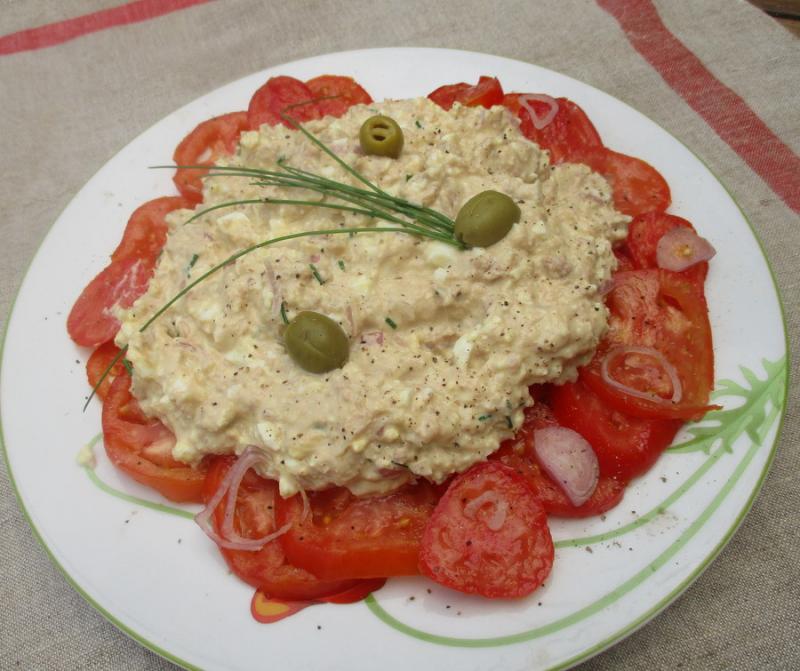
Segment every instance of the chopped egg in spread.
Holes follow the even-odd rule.
[[[248,253],[202,281],[141,333],[141,325],[188,284],[241,249],[278,236],[319,229],[386,226],[386,222],[338,209],[261,202],[216,209],[186,223],[195,214],[226,201],[261,198],[320,200],[320,194],[308,190],[255,186],[249,177],[216,176],[205,179],[204,199],[195,212],[182,209],[169,215],[170,234],[147,292],[121,314],[122,326],[117,339],[134,367],[133,392],[147,415],[158,417],[175,433],[174,458],[194,465],[206,454],[237,454],[254,445],[265,454],[259,474],[279,481],[282,495],[340,485],[359,495],[387,492],[419,476],[437,482],[486,458],[521,425],[531,384],[575,379],[577,367],[587,363],[606,327],[607,313],[600,290],[617,264],[611,246],[624,238],[629,218],[615,210],[606,179],[580,164],[550,165],[547,153],[521,135],[517,120],[505,109],[455,106],[447,112],[425,98],[354,106],[342,117],[311,121],[303,125],[350,166],[385,191],[455,218],[461,206],[479,191],[494,190],[512,197],[522,214],[506,236],[490,247],[465,249],[401,232],[324,235],[294,239]],[[347,184],[364,186],[301,133],[283,126],[264,127],[241,135],[239,149],[219,165],[276,170],[277,161]],[[333,318],[349,338],[349,356],[344,366],[323,374],[306,373],[287,353],[282,337],[286,320],[305,310]],[[405,142],[398,158],[364,155],[358,142],[361,123],[377,113],[391,117],[401,126]]]

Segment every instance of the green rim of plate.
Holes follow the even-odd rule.
[[[752,506],[762,487],[775,456],[785,420],[789,386],[790,354],[786,316],[775,274],[757,232],[726,185],[694,151],[669,131],[629,104],[595,86],[587,84],[555,70],[547,69],[561,76],[597,90],[632,109],[657,126],[685,148],[702,164],[720,185],[737,208],[750,229],[769,272],[781,316],[784,337],[786,381],[778,427],[767,459],[753,491],[734,522],[720,541],[695,570],[664,598],[642,616],[606,639],[566,661],[553,667],[549,667],[546,671],[562,671],[601,652],[629,635],[642,626],[664,609],[682,593],[704,572],[734,535]],[[52,562],[76,592],[108,621],[139,644],[166,659],[190,671],[204,670],[174,655],[148,640],[120,621],[90,596],[67,572],[47,545],[32,519],[25,505],[13,474],[6,446],[2,420],[0,415],[0,446],[12,487],[20,507],[34,535]],[[10,307],[7,320],[0,343],[0,371],[2,367],[5,343],[19,293],[27,278],[31,267],[56,222],[62,216],[63,210],[51,226],[30,261]],[[482,54],[515,63],[522,62],[489,54]],[[282,65],[288,68],[301,61],[293,61]],[[454,52],[458,50],[440,49],[444,51]],[[399,623],[402,627],[401,631],[408,627]],[[325,54],[314,59],[334,54]],[[477,52],[461,52],[472,54]]]

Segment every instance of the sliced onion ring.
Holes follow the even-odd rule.
[[[590,444],[579,433],[564,427],[554,426],[538,429],[534,433],[534,450],[538,460],[546,472],[561,488],[574,506],[580,506],[592,496],[599,480],[599,465],[597,457]]]
[[[519,97],[519,102],[522,108],[527,111],[534,126],[537,130],[541,130],[550,124],[555,117],[559,110],[559,105],[557,101],[550,96],[543,94],[526,94]],[[535,111],[530,103],[534,101],[542,102],[547,104],[551,107],[544,116],[540,117]]]
[[[465,515],[471,519],[476,519],[478,510],[485,505],[489,504],[493,506],[493,511],[489,517],[485,520],[486,526],[493,531],[498,531],[504,525],[507,515],[508,504],[506,500],[500,497],[497,492],[489,490],[483,493],[468,502],[465,506],[463,511]]]
[[[680,226],[670,230],[659,239],[656,249],[656,261],[659,268],[679,272],[715,256],[716,251],[709,241],[699,236],[693,230]]]
[[[608,351],[601,363],[601,377],[607,385],[628,395],[662,405],[672,405],[680,402],[683,395],[681,382],[676,368],[660,351],[650,347],[640,346],[618,346]],[[673,393],[671,399],[666,399],[651,392],[644,392],[622,383],[612,377],[610,373],[611,363],[619,357],[630,354],[639,354],[655,358],[668,376],[672,385]]]
[[[208,536],[221,547],[235,550],[258,551],[266,544],[284,534],[291,528],[292,524],[288,523],[276,531],[256,539],[251,539],[243,537],[234,530],[233,521],[236,502],[240,485],[247,471],[262,462],[266,463],[266,459],[260,451],[254,446],[249,446],[239,457],[233,466],[226,474],[216,491],[203,510],[194,517],[195,521]],[[212,517],[226,494],[228,495],[223,522],[220,529],[221,533],[217,533],[212,522]]]

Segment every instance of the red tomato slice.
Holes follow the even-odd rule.
[[[554,388],[551,398],[551,405],[559,424],[580,433],[591,445],[598,459],[601,476],[611,477],[627,482],[650,469],[660,455],[670,444],[683,422],[679,420],[635,418],[624,414],[608,406],[582,383],[570,383]]]
[[[176,148],[173,157],[175,165],[213,165],[221,156],[235,152],[241,132],[248,129],[248,113],[243,111],[225,114],[202,122],[185,137]],[[173,178],[175,185],[184,197],[195,203],[202,201],[202,179],[209,170],[178,168]]]
[[[613,287],[606,300],[610,310],[609,329],[592,362],[581,371],[581,379],[612,408],[633,416],[666,419],[700,419],[706,411],[717,407],[708,404],[713,382],[713,352],[710,326],[705,299],[694,283],[677,273],[664,270],[639,270],[615,273]],[[662,402],[639,398],[609,385],[602,379],[601,364],[608,350],[616,346],[640,346],[652,348],[663,354],[675,368],[682,387],[682,399],[673,404],[666,402],[673,394],[672,383],[661,365],[651,357],[637,355],[617,356],[609,371],[613,379],[642,392],[654,393],[666,400]]]
[[[536,429],[560,425],[548,406],[543,401],[526,410],[525,422],[514,439],[504,442],[498,451],[491,455],[490,459],[499,461],[512,469],[525,479],[548,514],[561,517],[576,518],[584,518],[602,514],[615,506],[623,499],[625,484],[616,478],[602,475],[592,496],[582,505],[576,507],[569,499],[563,490],[540,466],[535,455],[533,435]]]
[[[372,593],[379,590],[386,582],[386,578],[373,578],[375,579],[360,580],[357,585],[334,595],[320,597],[319,601],[327,603],[341,604],[354,603],[363,600]]]
[[[536,129],[527,110],[520,105],[519,98],[527,94],[511,93],[504,96],[502,103],[520,118],[520,129],[527,138],[549,151],[551,162],[555,164],[574,160],[582,150],[589,148],[599,148],[603,146],[600,136],[586,114],[578,105],[566,98],[557,98],[559,109],[550,123],[542,129]],[[535,100],[528,102],[538,116],[544,116],[551,109],[547,103]]]
[[[669,231],[679,227],[687,228],[696,232],[691,223],[683,218],[661,212],[651,212],[635,217],[629,226],[629,230],[625,245],[635,268],[639,269],[652,268],[658,268],[657,259],[657,249],[658,243],[662,236]],[[678,274],[689,279],[700,287],[704,284],[708,269],[708,262],[704,261],[682,271]]]
[[[637,269],[626,247],[621,247],[613,249],[613,252],[617,260],[618,264],[616,272],[623,272]]]
[[[430,93],[427,97],[446,110],[450,110],[456,101],[466,106],[482,106],[488,108],[502,103],[503,97],[503,91],[498,78],[481,76],[476,86],[464,83],[442,86]]]
[[[111,363],[118,355],[120,351],[111,341],[103,344],[94,351],[87,362],[87,376],[90,387],[94,389]],[[96,389],[95,394],[101,399],[105,399],[106,396],[114,379],[126,370],[120,358],[114,365]]]
[[[554,549],[544,509],[525,480],[510,468],[495,461],[479,463],[455,478],[435,509],[423,536],[419,564],[420,572],[439,583],[462,592],[478,594],[491,598],[509,598],[526,596],[540,586],[549,574],[553,563]]]
[[[315,98],[336,97],[320,100],[316,103],[322,117],[329,115],[340,118],[350,107],[360,104],[369,104],[373,102],[371,96],[357,83],[350,77],[330,75],[322,75],[307,81],[306,85],[310,90]]]
[[[181,197],[163,197],[149,201],[135,210],[129,219],[121,241],[111,256],[111,263],[88,284],[73,306],[67,321],[67,331],[76,344],[93,348],[113,339],[119,329],[119,322],[110,312],[116,304],[128,308],[146,289],[161,250],[166,241],[167,226],[163,218],[173,210],[193,206],[189,201]]]
[[[165,219],[166,215],[175,210],[194,206],[191,200],[178,196],[156,198],[142,205],[135,210],[129,219],[121,240],[111,257],[112,262],[118,262],[130,257],[148,260],[154,264],[166,241],[168,229]]]
[[[289,564],[279,542],[274,541],[264,545],[259,551],[248,551],[219,548],[230,569],[242,580],[255,587],[271,598],[291,600],[317,600],[326,597],[346,599],[351,590],[361,587],[375,588],[375,583],[370,580],[368,585],[356,580],[344,580],[324,581],[306,571]],[[280,500],[276,483],[262,478],[250,470],[244,477],[238,493],[234,519],[234,525],[238,533],[247,538],[263,537],[276,529],[274,515],[276,500]],[[235,461],[233,457],[214,458],[208,472],[203,489],[204,502],[208,502]],[[223,521],[227,495],[217,508],[213,517],[215,528],[219,532]]]
[[[170,500],[181,502],[200,502],[206,473],[204,461],[195,469],[173,459],[171,452],[175,437],[160,421],[146,417],[130,392],[130,376],[124,371],[118,375],[111,385],[103,405],[102,420],[105,448],[111,462],[138,482],[154,489]]]
[[[570,161],[587,164],[592,170],[603,175],[609,182],[613,189],[613,196],[616,209],[625,214],[635,216],[652,211],[663,212],[670,205],[671,197],[669,186],[657,170],[642,160],[601,147],[587,147],[571,156]]]
[[[89,347],[96,347],[113,339],[119,329],[120,323],[110,310],[117,305],[127,309],[146,290],[154,268],[154,262],[147,260],[128,257],[117,262],[113,262],[97,275],[84,289],[73,306],[67,320],[67,331],[74,342],[79,345]]]
[[[286,76],[272,77],[260,88],[256,91],[250,101],[248,109],[248,128],[258,130],[262,124],[275,125],[282,123],[290,127],[292,126],[280,116],[284,112],[300,123],[321,117],[319,108],[316,102],[311,102],[317,97],[306,84],[296,79]],[[298,104],[308,102],[309,104]]]
[[[383,496],[357,498],[344,488],[308,493],[311,512],[303,522],[302,517],[303,505],[300,496],[278,502],[278,524],[282,525],[289,521],[294,522],[291,530],[280,538],[288,560],[324,579],[369,578],[416,574],[420,541],[424,529],[438,499],[436,489],[424,480]]]

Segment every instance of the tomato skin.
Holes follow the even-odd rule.
[[[193,206],[189,201],[181,197],[162,197],[147,202],[135,210],[128,221],[122,239],[111,256],[111,263],[88,284],[76,301],[68,317],[67,328],[69,335],[76,344],[88,347],[96,347],[113,339],[119,328],[119,322],[111,313],[111,309],[118,304],[122,307],[129,307],[146,289],[167,235],[167,226],[164,219],[167,214],[176,209]]]
[[[637,269],[626,247],[613,248],[613,252],[617,260],[618,265],[616,271],[617,272],[623,272]]]
[[[327,596],[320,597],[319,600],[326,603],[343,604],[355,603],[364,599],[372,593],[378,590],[384,586],[386,582],[386,578],[372,578],[374,579],[361,580],[354,586],[341,592]]]
[[[657,250],[658,242],[664,234],[676,228],[685,228],[696,232],[691,223],[683,218],[661,212],[650,212],[635,217],[629,226],[629,231],[625,246],[636,269],[658,268],[657,259]],[[708,262],[704,261],[679,272],[681,276],[685,277],[702,289],[708,272]]]
[[[455,478],[437,506],[424,533],[419,560],[420,572],[443,585],[467,593],[479,594],[491,598],[512,598],[526,596],[540,586],[549,574],[553,563],[554,550],[545,512],[524,478],[496,460],[477,464]],[[468,513],[468,503],[489,492],[497,498]],[[493,514],[502,508],[505,512],[501,525],[495,531],[489,528]]]
[[[519,98],[527,94],[511,93],[504,96],[502,103],[520,119],[520,129],[524,136],[550,153],[551,163],[556,164],[571,161],[584,150],[590,148],[603,148],[601,138],[586,114],[577,104],[566,98],[556,98],[559,108],[551,122],[542,129],[536,129],[527,111],[522,107]],[[533,100],[528,103],[538,115],[545,115],[551,107],[545,102]]]
[[[92,353],[87,362],[87,377],[90,387],[95,390],[95,395],[101,399],[105,399],[112,383],[116,377],[125,371],[125,368],[121,358],[117,361],[106,375],[98,386],[100,379],[108,368],[112,361],[119,355],[120,351],[113,342],[108,342],[101,345]]]
[[[67,332],[76,344],[87,347],[96,347],[113,339],[121,324],[111,312],[113,306],[118,305],[124,308],[130,307],[137,298],[145,292],[154,269],[154,262],[129,256],[117,262],[112,263],[99,273],[84,289],[73,306],[67,320]]]
[[[670,444],[682,424],[682,420],[636,418],[628,416],[608,406],[581,382],[564,384],[554,389],[551,398],[551,404],[554,414],[560,425],[578,432],[590,443],[598,459],[601,476],[615,478],[627,482],[650,469],[662,453]]]
[[[344,76],[328,75],[322,75],[307,81],[306,85],[312,93],[314,98],[321,98],[331,96],[337,96],[326,100],[319,100],[316,104],[321,116],[328,116],[341,117],[350,107],[360,104],[369,104],[373,102],[371,96],[352,78]]]
[[[221,156],[235,152],[240,133],[249,128],[247,112],[242,111],[225,114],[200,123],[176,147],[173,158],[176,165],[212,165]],[[196,204],[202,200],[202,178],[208,173],[208,169],[198,169],[178,168],[173,178],[174,183],[183,197]]]
[[[712,339],[705,298],[693,282],[677,273],[664,270],[652,269],[616,273],[613,286],[606,299],[610,311],[609,330],[591,363],[580,371],[580,379],[612,408],[631,416],[647,418],[697,420],[716,406],[708,404],[714,380]],[[602,378],[601,367],[603,359],[612,347],[628,345],[650,347],[664,354],[676,369],[683,391],[681,401],[674,404],[660,403],[635,397],[608,385]],[[642,365],[635,368],[619,365],[611,371],[614,379],[635,388],[656,393],[667,399],[672,393],[671,384],[662,369]]]
[[[156,490],[168,499],[178,502],[200,502],[206,473],[206,465],[203,461],[197,468],[192,468],[173,459],[171,455],[174,436],[160,421],[146,417],[130,392],[130,377],[124,370],[113,380],[103,405],[102,420],[105,449],[111,462],[135,480]]]
[[[481,76],[477,84],[473,85],[463,83],[441,86],[426,96],[445,110],[450,110],[456,101],[466,106],[482,106],[488,108],[503,103],[503,91],[499,81],[496,77]]]
[[[266,83],[255,92],[250,101],[247,113],[248,127],[253,130],[258,130],[263,123],[271,126],[282,124],[293,127],[289,122],[282,118],[281,113],[286,113],[299,122],[303,122],[319,118],[321,114],[316,101],[301,105],[297,104],[313,100],[317,97],[306,84],[294,78],[286,76],[271,77]],[[298,105],[289,109],[293,105]]]
[[[594,493],[583,505],[575,507],[563,490],[542,468],[536,459],[533,434],[536,429],[560,425],[548,403],[543,400],[527,410],[524,424],[514,438],[503,443],[489,459],[498,461],[511,468],[526,480],[547,513],[554,516],[570,518],[585,518],[601,514],[616,506],[622,500],[626,484],[614,477],[601,475]],[[548,396],[553,392],[548,391]]]
[[[288,560],[324,579],[369,578],[416,574],[420,540],[425,527],[439,497],[435,487],[424,481],[412,485],[407,485],[386,495],[358,498],[345,489],[337,488],[308,494],[311,512],[306,519],[302,519],[303,504],[300,495],[278,502],[277,511],[278,526],[293,521],[293,527],[280,539]]]
[[[321,600],[326,597],[345,599],[355,595],[350,591],[360,587],[374,587],[374,583],[365,586],[361,581],[353,580],[324,581],[304,570],[291,565],[286,559],[280,543],[276,540],[265,545],[259,551],[246,551],[219,547],[220,552],[233,573],[245,582],[255,587],[271,598],[293,600]],[[276,500],[280,499],[276,483],[260,477],[250,470],[243,479],[238,495],[234,518],[234,525],[238,533],[247,538],[258,538],[274,531],[276,527],[273,516]],[[204,504],[209,502],[228,471],[237,459],[230,457],[215,457],[209,467],[202,491]],[[227,494],[220,503],[211,518],[218,533],[223,521]]]
[[[586,147],[570,157],[571,162],[583,163],[606,178],[612,187],[615,208],[626,215],[635,216],[653,211],[664,212],[671,202],[671,194],[668,184],[656,169],[642,160],[601,147]]]
[[[168,229],[165,219],[166,215],[175,210],[194,207],[190,200],[180,196],[169,196],[157,198],[147,202],[140,206],[133,212],[128,221],[121,240],[111,257],[111,262],[118,262],[131,257],[146,259],[154,264],[166,241]]]

